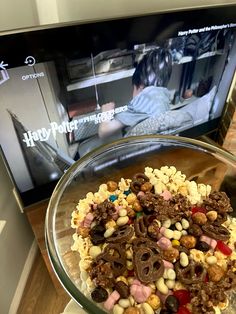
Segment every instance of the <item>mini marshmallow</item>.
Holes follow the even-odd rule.
[[[165,237],[161,237],[157,242],[157,244],[161,249],[166,250],[172,245],[170,240],[169,239]]]
[[[104,307],[105,309],[110,311],[114,306],[115,303],[117,303],[115,302],[119,300],[120,296],[120,295],[115,289],[110,295],[106,301],[104,303]]]
[[[217,241],[216,240],[204,235],[203,235],[200,237],[200,241],[206,242],[209,246],[210,245],[213,250],[215,249],[217,245]]]

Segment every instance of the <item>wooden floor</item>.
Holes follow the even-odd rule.
[[[17,314],[58,314],[62,313],[67,303],[69,302],[70,298],[64,291],[58,295],[50,277],[44,261],[41,254],[38,252],[27,283],[23,295],[20,305],[18,309]]]

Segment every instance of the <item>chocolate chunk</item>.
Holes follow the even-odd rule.
[[[101,244],[105,242],[104,234],[105,230],[106,230],[104,226],[98,225],[95,226],[91,229],[89,233],[91,238],[91,242],[95,245]]]
[[[92,291],[91,296],[94,301],[98,303],[100,303],[106,301],[108,297],[108,292],[102,287],[99,286],[97,287]]]
[[[192,224],[192,226],[191,224],[188,230],[188,233],[194,236],[199,237],[203,234],[203,232],[201,228],[201,227],[196,224]]]
[[[203,241],[198,241],[196,245],[196,249],[202,251],[202,252],[206,252],[211,248],[210,245]]]
[[[122,281],[118,281],[118,283],[117,281],[115,285],[115,289],[120,295],[120,297],[125,299],[129,297],[130,294],[128,285],[127,285]]]

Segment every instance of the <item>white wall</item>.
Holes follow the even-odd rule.
[[[26,260],[31,246],[34,239],[32,231],[25,214],[20,213],[12,193],[12,187],[13,187],[1,157],[0,158],[0,220],[5,220],[6,223],[0,236],[0,276],[1,280],[0,289],[0,313],[8,313],[15,292]]]
[[[21,27],[21,28],[33,26],[38,24],[39,22],[37,10],[36,6],[35,1],[31,0],[1,0],[0,3],[0,31],[6,30],[10,30],[15,29]]]
[[[159,12],[173,11],[190,8],[199,8],[214,5],[221,5],[236,4],[236,0],[177,0],[173,1],[159,0],[150,0],[146,1],[140,0],[91,0],[87,1],[83,0],[0,0],[0,31],[18,29],[29,27],[39,27],[37,26],[59,23],[67,23],[72,22],[115,18],[119,17],[130,16]]]

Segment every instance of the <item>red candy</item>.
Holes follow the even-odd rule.
[[[180,306],[177,313],[175,314],[191,314],[191,313],[186,307],[182,306]]]
[[[198,212],[200,212],[206,214],[206,209],[201,207],[192,207],[191,212],[192,210],[192,215],[193,215]]]
[[[229,256],[232,254],[232,249],[231,251],[230,247],[227,246],[223,241],[219,240],[218,239],[216,248],[220,250],[224,255]]]
[[[207,274],[204,280],[205,283],[209,282],[209,279]]]
[[[186,305],[186,304],[190,303],[191,299],[189,291],[182,289],[174,291],[174,295],[178,300],[180,304],[180,306]]]

